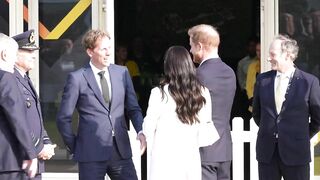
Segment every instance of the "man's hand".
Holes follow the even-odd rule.
[[[44,146],[40,153],[38,154],[38,158],[44,160],[48,160],[54,155],[55,155],[54,151],[54,147],[55,149],[57,145],[55,144],[44,144]]]
[[[31,160],[24,160],[22,164],[22,169],[24,169],[27,173],[30,178],[36,177],[35,176],[37,172],[37,165],[38,161],[37,158],[35,158]]]
[[[146,137],[145,136],[142,132],[138,134],[137,138],[140,142],[140,152],[142,156],[145,151],[147,146]]]

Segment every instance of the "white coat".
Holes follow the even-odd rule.
[[[144,118],[143,129],[144,134],[146,135],[148,147],[148,157],[150,163],[148,169],[148,180],[201,180],[201,164],[199,147],[211,145],[217,140],[220,139],[218,133],[212,122],[211,113],[211,100],[208,88],[204,88],[202,94],[206,98],[206,103],[198,113],[198,117],[200,122],[192,125],[184,124],[179,120],[175,111],[176,109],[176,104],[174,100],[168,92],[168,85],[164,85],[165,98],[162,100],[161,90],[157,87],[152,89],[149,101],[146,117]],[[206,131],[206,127],[212,127],[210,131]],[[200,129],[203,131],[200,137]],[[208,126],[210,124],[213,126]]]

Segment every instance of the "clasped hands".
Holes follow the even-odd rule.
[[[52,156],[55,155],[54,151],[54,147],[55,149],[57,145],[55,144],[44,144],[44,146],[40,153],[38,154],[38,158],[43,160],[47,160],[51,159]]]
[[[50,159],[54,154],[55,156],[54,149],[57,145],[55,144],[45,144],[42,150],[41,151],[38,155],[38,157],[30,160],[24,160],[22,164],[22,169],[24,169],[30,178],[36,177],[35,176],[37,172],[38,160],[39,159],[46,160]]]

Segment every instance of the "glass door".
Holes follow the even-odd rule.
[[[69,72],[74,71],[80,68],[89,61],[89,59],[81,44],[82,35],[92,27],[92,15],[91,0],[39,0],[39,44],[41,48],[39,52],[39,74],[40,94],[43,116],[45,123],[45,127],[52,141],[58,145],[54,159],[45,164],[47,172],[77,172],[77,167],[73,161],[70,161],[71,158],[67,151],[58,131],[55,122],[57,111],[60,105],[61,97],[66,78]],[[75,113],[73,121],[76,129],[77,121],[76,123],[77,116]]]
[[[43,118],[46,129],[53,143],[58,145],[55,151],[56,155],[50,160],[46,162],[46,172],[62,172],[66,173],[71,172],[77,172],[77,165],[71,160],[72,156],[68,153],[57,129],[55,120],[59,106],[60,106],[61,96],[66,79],[68,73],[81,68],[84,64],[89,62],[89,58],[82,47],[81,43],[82,37],[86,31],[93,28],[107,30],[113,38],[114,21],[113,20],[113,0],[17,0],[0,0],[0,32],[12,36],[33,28],[35,31],[36,44],[40,46],[39,55],[34,68],[29,74],[40,97]],[[77,115],[75,112],[74,117],[74,128],[76,131],[77,125]]]
[[[57,129],[55,121],[58,109],[60,105],[61,97],[66,78],[69,72],[74,71],[82,67],[89,59],[81,44],[81,39],[85,32],[92,28],[93,20],[93,12],[99,12],[98,7],[92,5],[92,0],[23,0],[23,31],[34,28],[38,38],[38,42],[40,47],[38,65],[31,73],[31,79],[34,81],[40,97],[43,118],[46,130],[53,143],[57,144],[55,151],[56,155],[51,160],[46,162],[46,172],[77,172],[77,167],[70,154],[68,153]],[[74,128],[76,129],[77,121],[76,123],[77,115],[75,112],[74,117]],[[6,11],[2,11],[0,16],[6,17],[2,13]]]

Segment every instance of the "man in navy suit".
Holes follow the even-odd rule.
[[[219,58],[218,51],[220,40],[219,34],[215,28],[209,25],[202,24],[193,27],[189,29],[188,33],[190,37],[189,41],[191,48],[190,52],[192,53],[194,62],[200,64],[197,70],[197,75],[201,83],[210,90],[212,102],[212,119],[221,139],[210,146],[200,148],[202,171],[202,180],[230,180],[230,169],[232,157],[232,143],[230,129],[230,118],[231,110],[236,89],[236,79],[234,71]]]
[[[10,180],[17,179],[21,180],[28,179],[25,174],[27,173],[29,177],[34,177],[37,170],[37,156],[32,141],[29,128],[27,124],[24,103],[13,74],[14,66],[17,57],[16,57],[18,46],[16,42],[11,38],[1,33],[0,34],[0,108],[0,174],[0,180]]]
[[[297,57],[299,48],[296,41],[286,36],[280,35],[275,38],[270,47],[268,60],[271,64],[272,70],[261,74],[257,78],[254,91],[253,106],[253,117],[259,128],[256,146],[256,157],[258,161],[259,177],[260,180],[280,180],[282,176],[286,180],[310,180],[309,162],[311,161],[310,150],[310,139],[319,131],[320,125],[320,89],[318,79],[312,75],[302,71],[295,67],[294,61]]]
[[[25,107],[27,114],[27,122],[31,131],[31,135],[36,151],[38,155],[38,171],[36,177],[33,179],[41,180],[41,173],[44,172],[44,160],[50,159],[54,154],[54,149],[57,145],[52,145],[52,143],[44,128],[39,98],[35,89],[32,83],[27,74],[31,70],[33,69],[35,60],[37,55],[35,51],[40,48],[35,45],[34,30],[30,30],[23,33],[17,35],[11,38],[15,39],[19,46],[18,55],[15,65],[14,75],[16,76],[16,80],[21,93],[23,95],[23,99]]]
[[[132,122],[141,143],[141,152],[145,150],[146,144],[145,137],[141,131],[143,119],[142,115],[128,70],[122,66],[110,64],[111,59],[111,39],[109,34],[100,30],[90,30],[84,36],[82,41],[87,53],[91,59],[87,65],[80,69],[69,74],[64,90],[60,109],[58,114],[57,121],[58,128],[67,146],[74,155],[74,159],[78,162],[80,180],[103,180],[106,172],[112,180],[136,180],[137,176],[132,159],[132,155],[128,133],[128,129],[125,118],[126,113]],[[75,107],[79,114],[78,130],[76,136],[72,131],[71,119]]]

